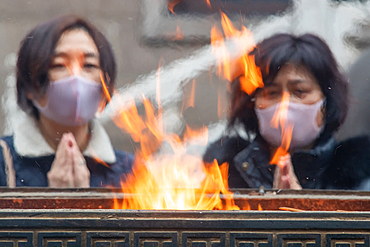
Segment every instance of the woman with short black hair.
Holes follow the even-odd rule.
[[[60,38],[66,31],[75,30],[83,30],[89,35],[95,44],[99,55],[100,68],[110,94],[112,94],[116,77],[116,64],[113,52],[110,44],[100,31],[89,22],[77,16],[72,15],[68,15],[53,19],[41,24],[28,33],[22,42],[18,55],[17,66],[17,97],[18,105],[25,111],[32,114],[38,119],[38,111],[31,100],[27,97],[27,93],[45,94],[50,82],[48,74],[55,50]]]
[[[257,89],[250,95],[243,91],[239,79],[232,82],[232,91],[228,129],[230,134],[241,125],[247,134],[247,138],[243,138],[239,135],[227,135],[211,145],[204,156],[205,162],[212,162],[215,158],[219,164],[229,162],[229,186],[236,188],[249,187],[253,188],[263,186],[267,188],[293,189],[310,188],[351,189],[364,189],[370,177],[370,143],[368,137],[359,137],[338,143],[333,136],[345,119],[348,109],[348,84],[346,79],[340,71],[333,55],[326,43],[317,36],[310,34],[299,36],[287,34],[277,34],[260,42],[250,54],[254,57],[256,65],[260,68],[264,87]],[[281,157],[278,166],[270,163],[278,147],[282,145],[282,132],[288,125],[293,126],[288,155]],[[285,122],[278,127],[272,125],[275,113],[283,104],[287,105],[287,113],[284,118]],[[281,102],[284,96],[288,96],[288,102]]]
[[[16,187],[14,186],[87,187],[120,186],[121,177],[130,171],[134,158],[132,154],[114,150],[107,134],[102,126],[94,118],[96,112],[104,109],[109,95],[113,92],[116,75],[116,64],[110,44],[100,31],[93,25],[82,18],[72,15],[68,15],[50,20],[35,27],[22,41],[17,60],[17,103],[29,115],[14,131],[12,136],[3,137],[0,142],[0,186]]]

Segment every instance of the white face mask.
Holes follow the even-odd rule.
[[[323,105],[324,100],[321,100],[315,104],[309,105],[289,102],[288,106],[287,115],[284,124],[285,129],[289,126],[293,126],[292,138],[290,145],[290,149],[296,149],[303,148],[307,146],[317,139],[323,130],[324,124],[319,127],[316,121],[317,115]],[[254,108],[259,121],[259,129],[262,136],[268,143],[275,147],[281,146],[282,138],[282,127],[279,122],[279,127],[275,128],[272,123],[272,121],[275,111],[280,108],[282,103],[280,102],[264,109],[260,109]]]
[[[102,98],[102,88],[101,84],[80,76],[71,76],[60,79],[54,82],[50,82],[47,92],[47,102],[45,106],[41,107],[35,99],[33,102],[40,112],[48,118],[58,123],[69,126],[75,126],[87,123],[90,120],[94,117]]]

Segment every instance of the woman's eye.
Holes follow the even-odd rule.
[[[278,95],[278,91],[272,90],[268,91],[267,90],[267,95],[270,97],[274,97]]]
[[[301,96],[307,93],[307,91],[303,90],[296,90],[295,93],[295,95],[300,96]]]
[[[90,63],[85,63],[84,65],[84,69],[85,68],[87,69],[98,68],[98,66],[94,64]]]
[[[65,68],[65,65],[61,63],[56,63],[58,64],[52,64],[50,67],[50,68],[55,69]]]

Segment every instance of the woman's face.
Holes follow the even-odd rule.
[[[79,75],[87,79],[100,83],[100,74],[101,70],[100,67],[99,52],[93,40],[87,32],[81,29],[75,29],[64,32],[60,38],[54,52],[48,73],[49,81],[51,82],[73,75]]]
[[[63,33],[58,42],[54,52],[48,72],[48,76],[50,83],[72,75],[79,75],[87,79],[100,83],[100,75],[101,71],[100,67],[99,52],[91,36],[85,31],[81,29],[73,29]],[[41,106],[45,106],[48,98],[45,96],[35,98]],[[33,100],[33,95],[29,94],[28,97]]]
[[[256,93],[255,104],[258,109],[264,109],[277,103],[281,102],[282,98],[284,92],[289,93],[289,100],[291,102],[309,105],[315,104],[324,98],[324,96],[318,83],[314,76],[303,66],[299,66],[292,64],[288,64],[281,67],[274,81]],[[317,124],[320,128],[323,123],[323,112],[319,110],[316,119]]]

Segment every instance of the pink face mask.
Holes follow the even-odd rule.
[[[50,82],[47,92],[47,101],[46,105],[42,107],[34,100],[33,103],[44,116],[60,124],[68,126],[75,126],[87,123],[89,121],[94,117],[102,98],[102,88],[101,84],[85,78],[81,76],[69,76],[53,82]]]
[[[287,119],[285,119],[285,127],[293,125],[293,130],[290,149],[297,149],[306,147],[319,137],[323,129],[324,125],[319,127],[316,122],[316,118],[325,100],[321,100],[315,104],[309,105],[289,102],[288,108]],[[260,109],[254,108],[259,121],[259,127],[260,133],[264,139],[274,147],[280,147],[282,140],[282,127],[276,128],[271,124],[275,111],[280,108],[281,102],[264,109]]]

